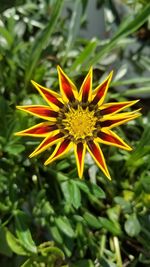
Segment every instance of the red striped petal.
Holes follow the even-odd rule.
[[[47,106],[33,105],[31,106],[17,106],[17,108],[21,110],[36,116],[42,118],[49,120],[54,120],[54,117],[55,119],[58,115],[58,112],[54,111],[48,107]]]
[[[61,96],[55,92],[54,92],[51,90],[42,86],[37,83],[33,81],[31,81],[32,83],[42,96],[53,109],[53,105],[58,107],[61,108],[62,108],[64,104],[59,100]]]
[[[135,115],[133,111],[133,115],[127,115],[132,113],[128,112],[126,113],[119,114],[118,117],[119,118],[115,118],[115,114],[113,118],[113,116],[108,119],[106,119],[103,121],[99,121],[97,124],[98,127],[98,123],[99,124],[101,128],[112,128],[120,125],[136,118],[140,116],[142,114],[138,113],[135,113]],[[119,116],[119,115],[120,115],[120,119]]]
[[[101,169],[106,176],[110,179],[111,179],[109,172],[107,168],[103,154],[98,144],[93,141],[88,141],[87,146],[88,144],[87,148],[89,152],[93,158],[96,162],[97,164]]]
[[[113,132],[109,130],[105,131],[106,132],[102,131],[98,132],[97,136],[100,138],[100,142],[108,145],[116,146],[123,149],[131,151],[133,149],[125,143],[118,135]]]
[[[63,99],[68,102],[68,101],[72,102],[76,100],[75,99],[77,95],[77,90],[75,86],[72,82],[62,70],[58,65],[58,74],[59,78],[60,90],[62,94]]]
[[[41,137],[48,136],[46,135],[53,131],[59,128],[57,126],[56,124],[52,124],[48,122],[44,122],[39,124],[38,124],[25,130],[15,133],[15,135],[20,136],[28,136]]]
[[[57,142],[64,137],[64,134],[62,133],[57,133],[57,134],[52,136],[50,135],[44,139],[41,143],[30,155],[30,157],[32,157],[39,154],[40,153],[44,151],[51,146]]]
[[[111,72],[107,78],[106,78],[104,82],[103,82],[94,90],[93,94],[94,96],[92,102],[90,103],[94,105],[98,104],[101,105],[103,102],[105,97],[110,83],[112,78],[113,72]]]
[[[104,115],[117,113],[126,108],[131,106],[132,105],[136,104],[139,100],[134,100],[136,101],[130,101],[122,102],[118,103],[118,102],[104,104],[101,108],[101,115]]]
[[[85,102],[90,101],[92,88],[92,68],[91,68],[88,73],[84,80],[80,90],[79,96],[80,94],[80,100],[85,103]]]
[[[85,152],[86,149],[85,144],[84,144],[81,142],[77,144],[74,144],[74,148],[76,159],[77,164],[78,172],[79,177],[82,178],[84,166],[84,162]]]
[[[55,149],[51,156],[50,156],[44,164],[47,165],[55,160],[60,157],[67,153],[70,149],[72,145],[69,139],[65,139],[65,140],[58,144]]]

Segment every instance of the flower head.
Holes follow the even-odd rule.
[[[60,89],[61,95],[40,85],[33,81],[32,82],[35,87],[46,101],[47,105],[16,106],[17,108],[45,120],[45,121],[27,129],[16,133],[16,135],[21,136],[43,137],[44,139],[36,149],[32,153],[30,157],[36,156],[53,145],[57,144],[53,152],[47,160],[46,159],[45,166],[67,153],[72,148],[74,149],[77,165],[79,178],[81,178],[83,174],[85,152],[87,150],[105,175],[110,179],[110,175],[100,146],[101,143],[108,145],[115,146],[130,151],[131,147],[127,144],[115,133],[111,130],[115,127],[138,117],[141,114],[137,110],[130,112],[120,112],[124,109],[133,105],[139,101],[137,100],[133,101],[119,102],[103,103],[110,83],[112,78],[112,71],[108,76],[96,89],[92,91],[92,68],[90,69],[81,86],[79,92],[74,84],[58,65],[58,72]]]

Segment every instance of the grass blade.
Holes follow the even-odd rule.
[[[50,20],[48,24],[45,28],[35,40],[31,49],[29,60],[28,64],[27,65],[25,76],[25,87],[26,87],[31,78],[37,63],[39,59],[43,49],[44,49],[51,35],[55,29],[55,26],[57,22],[61,9],[63,2],[63,0],[57,0],[55,3],[55,5],[53,7],[52,15]]]

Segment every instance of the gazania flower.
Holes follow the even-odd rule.
[[[32,153],[30,157],[36,156],[50,147],[55,144],[57,144],[53,152],[44,164],[48,165],[65,154],[71,149],[74,149],[77,165],[79,178],[81,178],[83,174],[84,163],[84,159],[86,151],[87,150],[105,175],[110,179],[110,175],[106,165],[103,153],[101,149],[101,143],[104,144],[118,147],[129,151],[132,150],[130,146],[123,141],[112,129],[117,126],[136,118],[140,115],[139,110],[131,112],[120,112],[138,102],[138,100],[134,101],[119,102],[103,103],[110,83],[112,78],[112,71],[105,80],[92,91],[92,67],[89,71],[83,82],[79,91],[74,84],[58,65],[58,72],[60,89],[61,95],[40,85],[33,81],[32,82],[35,87],[47,103],[47,105],[39,105],[17,106],[17,108],[30,114],[38,117],[44,119],[44,121],[34,126],[15,134],[21,136],[43,137],[44,139],[36,149]]]

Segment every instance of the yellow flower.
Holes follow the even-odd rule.
[[[138,102],[138,100],[133,101],[119,102],[104,103],[104,101],[109,85],[111,81],[113,72],[111,72],[105,80],[92,91],[92,68],[90,69],[81,86],[79,92],[74,84],[63,71],[58,65],[58,72],[60,89],[61,95],[40,85],[33,81],[32,82],[35,87],[46,101],[48,105],[17,106],[17,108],[47,121],[45,121],[15,134],[19,136],[23,136],[44,137],[44,139],[36,149],[32,153],[30,157],[36,156],[53,145],[57,143],[56,147],[50,157],[45,161],[45,166],[67,153],[72,148],[74,148],[79,177],[82,178],[84,165],[84,160],[86,148],[97,164],[106,176],[111,180],[100,145],[101,143],[118,147],[129,151],[132,150],[130,146],[123,141],[117,134],[112,131],[112,128],[136,118],[141,114],[136,110],[132,112],[119,112],[124,109]]]

